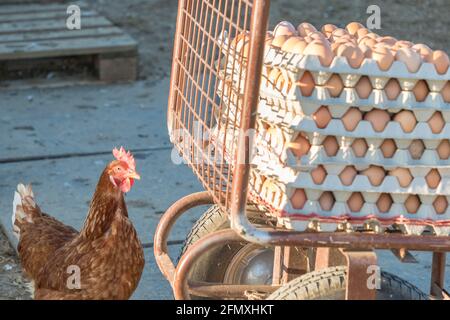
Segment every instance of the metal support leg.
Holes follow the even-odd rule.
[[[372,300],[376,299],[376,283],[369,281],[371,276],[377,277],[381,274],[376,274],[377,270],[376,268],[371,273],[370,266],[377,266],[377,258],[374,251],[343,251],[347,260],[347,273],[346,296],[346,300]],[[375,281],[379,281],[380,279],[373,278]]]
[[[444,286],[445,275],[446,253],[442,252],[433,252],[432,263],[431,283],[430,290],[430,295],[438,299],[449,299],[448,294],[443,290]]]

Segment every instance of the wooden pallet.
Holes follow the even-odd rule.
[[[88,56],[94,57],[97,77],[102,81],[108,82],[136,80],[137,75],[137,43],[121,29],[113,25],[110,21],[82,3],[77,3],[81,10],[81,30],[69,30],[66,25],[68,4],[39,4],[17,5],[0,5],[0,64],[19,64],[25,61],[38,61],[68,57],[72,59],[77,57],[84,58]]]

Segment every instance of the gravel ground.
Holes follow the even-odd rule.
[[[315,0],[277,0],[272,2],[270,22],[272,28],[279,20],[288,20],[296,24],[302,21],[309,21],[318,27],[326,23],[332,23],[342,26],[351,21],[359,21],[364,23],[367,18],[366,9],[369,4],[378,4],[381,9],[381,29],[378,33],[392,35],[400,39],[410,40],[416,42],[423,42],[435,48],[450,51],[450,38],[448,34],[450,27],[450,21],[447,16],[450,9],[450,3],[446,0],[418,0],[405,2],[399,0],[386,2],[371,0],[367,1],[359,0],[345,2],[341,1]],[[91,5],[118,25],[126,30],[139,42],[140,60],[140,79],[147,80],[150,84],[155,83],[169,76],[173,35],[175,27],[177,0],[91,0]],[[13,250],[6,240],[4,235],[0,230],[0,299],[29,299],[30,295],[26,289],[26,283],[22,278],[18,262]]]
[[[6,239],[6,237],[0,227],[0,300],[22,300],[31,298],[30,293],[27,286],[28,284],[24,278],[21,271],[21,267],[17,257],[15,251]]]

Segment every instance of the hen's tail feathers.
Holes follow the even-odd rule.
[[[33,217],[40,213],[40,209],[36,204],[34,199],[34,195],[32,189],[31,184],[26,186],[23,184],[18,184],[17,189],[14,194],[13,207],[12,221],[13,231],[18,240],[20,237],[20,228],[22,224],[27,223],[33,223]]]

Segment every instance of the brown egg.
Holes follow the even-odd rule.
[[[362,171],[361,174],[367,176],[370,182],[373,186],[379,186],[383,181],[385,176],[385,172],[383,168],[379,166],[377,166],[371,165],[369,168]]]
[[[450,81],[447,81],[447,82],[441,91],[441,95],[443,99],[445,102],[450,103]]]
[[[413,91],[414,94],[417,101],[422,102],[427,98],[429,91],[426,81],[422,80],[421,80],[417,82],[412,91]]]
[[[325,151],[325,152],[329,157],[336,156],[337,153],[339,149],[339,145],[335,137],[333,136],[327,136],[324,140],[322,144]]]
[[[330,65],[333,60],[334,56],[334,55],[328,42],[329,41],[326,42],[318,40],[312,40],[314,41],[310,42],[304,50],[303,54],[306,55],[313,55],[318,56],[319,59],[322,66],[327,67]]]
[[[369,47],[370,48],[375,47],[375,46],[378,42],[374,39],[366,35],[363,39],[362,37],[358,42],[358,45],[364,45]]]
[[[324,87],[327,89],[331,97],[335,97],[333,98],[339,97],[344,87],[343,83],[339,75],[337,74],[333,74],[327,82]]]
[[[443,51],[441,50],[437,50],[433,52],[432,58],[432,62],[435,66],[436,71],[440,74],[444,74],[447,72],[450,62],[448,55]]]
[[[350,35],[356,35],[359,29],[364,28],[364,27],[361,23],[357,22],[349,22],[351,23],[347,24],[346,28],[345,28]]]
[[[265,40],[265,50],[268,50],[271,46],[271,44],[273,40],[273,36],[269,34],[267,34]]]
[[[369,37],[373,39],[377,39],[380,38],[380,35],[377,34],[373,32],[371,32],[367,34],[366,33],[365,37]]]
[[[366,155],[368,148],[368,146],[364,138],[358,138],[354,140],[351,146],[354,154],[357,157],[363,157]]]
[[[331,24],[324,24],[326,25],[322,26],[321,31],[327,38],[329,38],[334,30],[338,29],[337,28],[335,25]]]
[[[410,172],[410,170],[406,168],[399,167],[389,171],[389,175],[391,176],[395,176],[397,179],[400,186],[404,188],[408,187],[411,183],[413,179],[413,177]]]
[[[427,175],[426,174],[425,179],[427,183],[430,188],[435,189],[439,186],[441,179],[441,177],[437,169],[431,169]]]
[[[446,139],[441,141],[436,150],[438,154],[440,159],[445,160],[449,158],[450,156],[450,144],[449,140]]]
[[[328,42],[327,38],[320,32],[318,31],[313,32],[309,33],[308,37],[312,38],[313,40],[317,40],[325,42]]]
[[[307,42],[302,39],[304,38],[293,36],[295,37],[290,37],[289,39],[284,42],[281,48],[282,50],[287,52],[299,54],[303,54],[303,52],[306,46],[307,46]]]
[[[338,29],[335,29],[332,33],[331,37],[333,40],[334,41],[339,38],[341,37],[349,34],[346,30],[341,28],[336,28]]]
[[[386,95],[389,100],[396,100],[400,94],[401,92],[401,87],[397,79],[393,78],[391,78],[387,83],[384,89]]]
[[[424,44],[416,44],[412,46],[412,49],[416,51],[421,57],[423,61],[427,62],[431,62],[432,60],[433,51],[426,45]]]
[[[347,201],[347,204],[351,212],[359,212],[362,208],[364,204],[364,199],[361,193],[359,192],[353,192]]]
[[[305,71],[301,78],[297,82],[297,84],[303,96],[307,97],[311,96],[311,95],[315,88],[314,78],[313,77],[309,71]]]
[[[307,200],[305,191],[302,189],[296,189],[290,199],[292,206],[295,209],[302,209]]]
[[[419,160],[422,156],[423,153],[425,149],[425,147],[421,139],[416,139],[412,141],[408,149],[412,159],[417,160]]]
[[[274,29],[273,33],[274,37],[283,36],[292,36],[297,34],[297,32],[295,28],[290,22],[286,21],[281,21],[281,22],[277,24],[277,25]]]
[[[368,77],[366,76],[362,76],[356,85],[355,89],[360,99],[367,99],[370,95],[371,94],[373,89],[370,81]]]
[[[383,154],[384,158],[392,158],[395,153],[397,149],[397,147],[395,141],[392,139],[385,139],[382,144],[381,143],[380,149]]]
[[[339,177],[341,181],[342,184],[346,186],[350,186],[353,182],[357,174],[357,171],[354,166],[348,166],[344,168],[339,175]]]
[[[433,206],[437,214],[443,214],[447,210],[448,204],[447,198],[444,196],[437,196],[433,203]]]
[[[349,109],[348,109],[346,113],[343,116],[341,120],[344,126],[347,131],[353,131],[357,126],[362,119],[362,114],[357,107],[353,107]]]
[[[365,57],[365,58],[372,59],[372,51],[371,47],[368,46],[364,44],[359,44],[359,46]]]
[[[417,123],[417,121],[414,115],[414,113],[408,110],[404,110],[394,115],[393,120],[399,123],[405,133],[409,133],[413,131]]]
[[[290,149],[295,156],[299,158],[308,153],[311,146],[308,140],[303,136],[299,134],[296,139],[292,142],[290,144]]]
[[[335,199],[332,193],[333,192],[325,191],[327,192],[323,192],[319,199],[319,203],[321,208],[325,211],[329,211],[333,208],[335,201]]]
[[[268,85],[276,87],[278,82],[279,77],[282,75],[279,69],[275,68],[274,68],[269,72],[268,77]]]
[[[275,37],[274,37],[271,43],[271,46],[278,48],[281,48],[285,41],[287,41],[288,38],[289,40],[289,36],[283,35]]]
[[[404,63],[409,71],[410,72],[414,73],[418,71],[421,65],[422,61],[420,55],[415,51],[410,48],[401,48],[396,52],[395,59]]]
[[[337,50],[337,55],[340,56],[345,57],[349,65],[353,68],[359,68],[362,62],[365,58],[363,53],[361,50],[357,45],[353,44],[342,44]]]
[[[328,124],[331,121],[332,117],[329,111],[327,106],[321,106],[313,115],[312,117],[316,124],[319,129],[324,129]]]
[[[393,203],[392,197],[387,193],[382,193],[378,199],[376,203],[377,207],[380,212],[385,213],[389,212],[390,209]]]
[[[330,47],[334,55],[336,55],[339,48],[341,46],[350,42],[346,39],[338,39],[334,42],[330,44],[332,45]]]
[[[302,22],[304,23],[299,24],[297,28],[297,30],[300,36],[304,37],[308,35],[309,33],[317,31],[317,29],[311,24],[306,22]]]
[[[315,39],[310,38],[312,37],[307,36],[302,38],[308,43],[308,44],[314,40]]]
[[[379,43],[380,42],[381,42],[391,46],[394,46],[396,44],[397,40],[396,38],[389,36],[383,36],[385,37],[380,37],[377,39]]]
[[[326,177],[327,173],[325,169],[322,165],[320,165],[311,171],[311,175],[313,182],[317,185],[318,185],[322,184]]]
[[[389,70],[395,58],[391,52],[387,47],[383,46],[375,46],[377,47],[372,47],[372,51],[371,55],[372,59],[376,61],[380,70],[386,71]]]
[[[402,47],[408,48],[412,48],[414,45],[415,44],[409,41],[403,40],[399,40],[399,42],[398,40],[394,46],[397,46],[399,48],[404,48]]]
[[[364,120],[369,121],[376,132],[382,132],[385,128],[390,120],[390,116],[388,112],[384,110],[376,109],[372,109],[371,111],[366,113],[364,117]]]
[[[421,202],[418,196],[416,195],[410,195],[406,200],[404,205],[408,213],[413,214],[417,212],[421,204]]]
[[[441,112],[437,111],[438,112],[435,112],[431,118],[427,121],[432,133],[436,134],[440,133],[443,129],[445,125],[445,121],[443,117]]]
[[[370,31],[368,29],[364,28],[361,28],[357,30],[356,35],[359,38],[361,38],[368,34]]]

